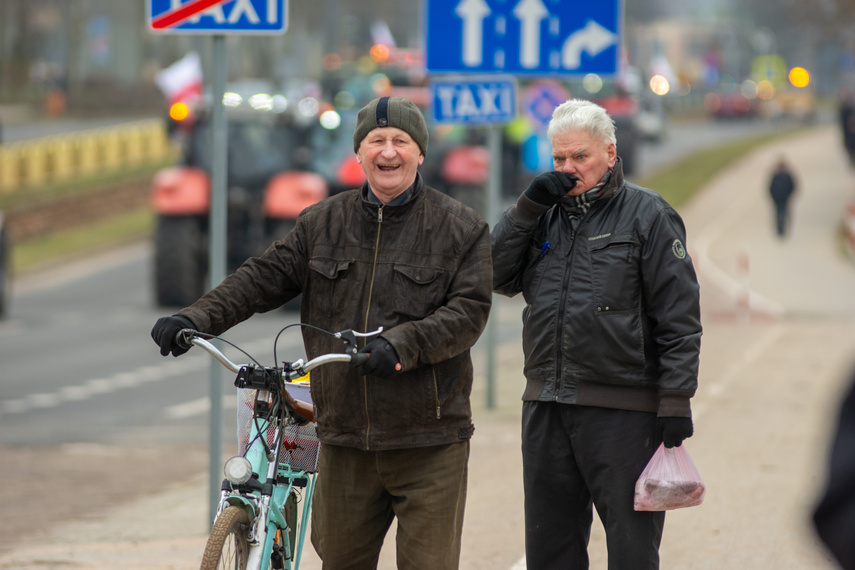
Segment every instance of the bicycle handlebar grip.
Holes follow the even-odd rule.
[[[181,330],[176,334],[174,342],[177,346],[183,349],[188,349],[192,347],[191,338],[198,332],[193,329],[187,328]]]
[[[358,353],[351,356],[351,363],[355,366],[360,366],[366,363],[371,353]]]

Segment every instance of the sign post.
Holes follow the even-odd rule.
[[[430,82],[432,117],[435,122],[487,126],[488,149],[490,154],[490,165],[487,189],[487,210],[484,214],[489,224],[498,222],[501,181],[501,131],[500,124],[510,122],[516,117],[517,103],[517,85],[514,77],[491,76],[486,78],[451,79]],[[496,341],[495,318],[490,318],[485,329],[487,357],[487,371],[486,405],[489,410],[495,408],[495,347]]]
[[[214,96],[214,103],[212,111],[212,188],[210,217],[209,252],[209,278],[208,289],[213,288],[227,276],[227,135],[228,127],[222,102],[225,89],[227,70],[227,62],[224,36],[218,34],[213,37],[213,66],[212,89]],[[211,402],[209,424],[209,520],[214,521],[219,500],[219,488],[222,477],[222,447],[223,386],[224,370],[218,362],[212,362],[210,367],[209,388]]]
[[[227,64],[225,34],[247,35],[284,33],[287,28],[287,0],[186,0],[148,0],[148,19],[150,32],[166,34],[213,34],[212,113],[212,155],[209,255],[209,288],[216,286],[227,276],[227,123],[223,101],[226,86]],[[212,361],[209,379],[209,390],[211,405],[209,428],[209,520],[213,523],[219,501],[222,463],[223,369],[220,364]]]

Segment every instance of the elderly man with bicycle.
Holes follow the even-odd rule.
[[[358,369],[345,364],[331,364],[312,371],[311,389],[321,451],[312,522],[312,540],[327,569],[376,567],[384,537],[394,518],[398,518],[397,553],[399,568],[457,568],[460,553],[470,439],[474,430],[469,399],[474,375],[470,350],[484,329],[490,311],[492,266],[488,225],[478,213],[425,184],[418,171],[427,151],[428,133],[423,115],[411,101],[396,96],[374,99],[358,113],[353,146],[368,181],[361,187],[329,198],[302,211],[295,229],[256,258],[250,259],[197,302],[172,316],[159,319],[151,333],[164,355],[185,352],[174,337],[184,327],[217,335],[256,313],[273,310],[300,294],[304,342],[308,358],[339,350],[340,342],[324,332],[358,327],[368,332],[382,326],[384,332],[359,350],[370,356]]]

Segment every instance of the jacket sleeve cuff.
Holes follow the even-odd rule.
[[[659,394],[659,400],[658,417],[692,417],[690,401],[690,397],[681,395],[671,394]]]
[[[519,197],[514,208],[515,217],[522,223],[526,225],[532,225],[537,222],[538,218],[552,207],[538,203],[530,199],[523,192]]]
[[[198,309],[194,309],[191,307],[187,307],[177,312],[176,315],[181,316],[191,321],[194,325],[195,330],[206,333],[210,332],[211,326],[210,320],[206,314]]]

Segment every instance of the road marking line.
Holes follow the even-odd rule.
[[[15,400],[9,400],[2,402],[2,407],[0,407],[0,412],[2,412],[2,415],[26,412],[30,407],[24,399],[17,399]]]
[[[58,394],[52,393],[40,393],[38,394],[32,394],[27,397],[26,400],[31,407],[41,409],[54,407],[59,404],[60,400]]]
[[[119,390],[136,387],[143,383],[162,381],[193,373],[210,366],[219,364],[209,358],[207,354],[199,354],[166,361],[158,365],[146,365],[135,370],[118,372],[111,377],[90,379],[82,384],[63,387],[52,393],[31,394],[23,398],[0,401],[0,416],[23,413],[33,410],[56,407],[63,402],[81,402],[98,395],[108,394]],[[198,400],[195,405],[182,404],[171,411],[167,407],[167,416],[179,419],[207,412],[210,408],[210,401],[205,399],[204,409]],[[249,354],[270,348],[270,341],[265,338],[245,344],[245,348]],[[225,397],[224,405],[236,409],[235,397]],[[179,406],[189,406],[185,409]],[[294,348],[289,344],[288,349]]]
[[[211,399],[207,397],[197,399],[193,400],[166,408],[164,414],[166,418],[174,420],[187,419],[191,417],[208,413],[211,408]],[[223,408],[228,410],[237,409],[237,395],[223,396]]]
[[[86,382],[85,387],[89,389],[92,394],[106,394],[114,391],[115,387],[111,379],[105,378],[100,378],[98,379],[93,379]]]
[[[0,401],[0,415],[8,415],[22,413],[37,409],[53,408],[64,402],[78,402],[86,400],[98,395],[108,394],[120,390],[135,387],[146,382],[160,381],[183,375],[202,368],[208,362],[204,356],[186,358],[180,361],[170,361],[160,365],[148,365],[141,367],[136,370],[119,372],[108,378],[96,378],[88,380],[82,384],[63,387],[52,393],[32,394],[19,399]]]
[[[84,386],[68,386],[61,389],[59,393],[63,400],[70,401],[79,401],[87,399],[91,396],[90,390]]]

